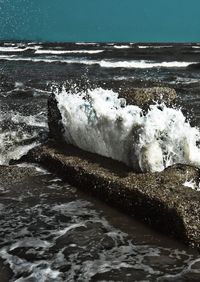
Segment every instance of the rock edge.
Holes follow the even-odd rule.
[[[199,169],[190,166],[182,165],[177,165],[168,168],[160,173],[134,173],[126,166],[116,161],[90,153],[81,150],[72,146],[59,147],[55,144],[50,142],[46,144],[32,149],[25,158],[26,161],[37,162],[43,165],[53,172],[64,178],[69,184],[77,186],[85,190],[98,196],[104,200],[136,217],[156,229],[162,232],[178,239],[185,243],[200,249],[200,193],[190,188],[183,186],[183,182],[191,180],[198,181],[199,177]]]

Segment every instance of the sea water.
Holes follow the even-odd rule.
[[[132,138],[126,138],[132,142],[128,147],[134,153],[138,151],[138,156],[147,156],[147,160],[153,160],[155,156],[154,151],[160,152],[158,160],[159,167],[166,166],[175,159],[180,158],[184,161],[196,163],[198,154],[190,154],[187,146],[198,153],[198,129],[190,125],[200,126],[200,73],[197,65],[192,65],[199,62],[199,44],[164,45],[117,43],[102,44],[98,43],[89,43],[67,44],[0,42],[0,163],[8,165],[11,159],[17,159],[29,149],[47,140],[48,133],[47,116],[47,101],[51,93],[51,85],[58,84],[62,86],[66,81],[89,80],[91,86],[100,83],[103,90],[98,86],[89,91],[89,87],[76,93],[76,99],[72,90],[63,89],[63,114],[67,117],[66,92],[70,95],[70,99],[76,101],[75,107],[86,104],[87,113],[78,108],[78,112],[85,122],[90,120],[90,126],[82,122],[78,126],[85,125],[90,135],[92,127],[97,134],[94,124],[98,124],[105,139],[109,141],[112,135],[117,138],[121,129],[124,139],[127,135],[126,128],[130,131],[131,125],[138,123],[143,139],[139,140],[140,134],[135,129],[137,148],[133,146]],[[200,281],[199,255],[195,250],[187,248],[178,242],[154,232],[126,215],[71,186],[40,168],[36,167],[38,174],[31,175],[26,181],[13,185],[0,184],[0,281],[32,281],[36,282],[53,281],[94,281]],[[145,116],[139,108],[131,106],[129,114],[125,100],[118,100],[118,93],[128,87],[160,86],[158,85],[173,86],[179,97],[193,113],[194,120],[190,114],[186,120],[181,110],[168,108],[164,105],[153,106]],[[157,129],[164,133],[158,123],[159,118],[167,131],[167,143],[160,139],[155,141]],[[187,179],[184,189],[196,189],[193,179]],[[179,142],[184,139],[186,135],[184,152],[178,149]],[[99,124],[94,113],[94,106],[102,119]],[[152,152],[152,156],[143,152],[142,144],[150,148],[147,152]],[[1,167],[1,171],[6,178],[8,174],[5,167]],[[177,124],[169,124],[169,119],[172,115]],[[174,154],[169,145],[171,139],[175,140],[171,146],[176,149]],[[113,153],[109,145],[102,145],[108,152]],[[115,150],[113,154],[124,158],[122,154]],[[113,148],[120,147],[116,138]],[[83,102],[83,98],[89,93],[91,97]],[[117,131],[108,132],[108,125]],[[125,160],[133,160],[133,153],[130,159],[126,156]],[[136,163],[139,167],[139,159],[135,157]],[[153,145],[149,145],[149,140],[153,140]],[[169,158],[164,154],[170,151]],[[23,166],[30,167],[26,162]],[[141,161],[149,165],[147,161]],[[102,150],[101,146],[95,145]]]

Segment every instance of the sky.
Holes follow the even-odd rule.
[[[92,42],[200,42],[200,0],[100,0],[0,0],[0,39],[44,41],[81,42],[79,41]]]

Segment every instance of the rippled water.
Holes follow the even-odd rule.
[[[177,242],[153,232],[128,216],[85,194],[52,175],[39,172],[39,175],[32,175],[21,184],[9,185],[0,184],[0,281],[39,281],[200,281],[200,257],[196,251],[185,247]],[[58,45],[29,43],[24,44],[6,43],[1,42],[0,48],[0,164],[8,164],[11,159],[17,159],[30,148],[46,140],[48,134],[47,117],[47,100],[50,94],[52,84],[62,85],[65,81],[71,82],[78,81],[82,87],[93,84],[123,91],[126,87],[130,92],[132,87],[163,85],[175,87],[179,96],[188,109],[192,109],[189,116],[195,125],[200,126],[200,114],[199,110],[200,100],[200,72],[198,66],[193,64],[199,63],[199,56],[198,45],[187,45],[159,46],[127,44],[123,45],[99,44],[62,44]]]
[[[0,207],[1,211],[0,222],[0,256],[8,267],[0,270],[0,282],[9,280],[1,280],[6,270],[10,273],[11,281],[157,281],[175,281],[179,276],[184,281],[195,281],[189,279],[200,278],[199,264],[200,260],[196,252],[185,248],[181,245],[151,231],[131,218],[107,206],[101,202],[84,194],[50,174],[40,173],[31,176],[22,183],[5,187],[1,183]]]

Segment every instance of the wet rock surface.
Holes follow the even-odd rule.
[[[165,87],[152,87],[148,88],[134,88],[127,90],[124,91],[119,95],[126,99],[127,103],[132,105],[136,105],[142,108],[148,108],[149,105],[157,103],[166,103],[164,104],[169,105],[175,102],[175,101],[177,97],[176,92],[173,88]]]
[[[1,165],[0,168],[0,185],[4,186],[12,186],[18,183],[22,182],[32,176],[37,174],[37,172],[34,168],[28,167],[11,166]]]
[[[59,142],[64,142],[63,134],[64,130],[61,120],[62,118],[57,106],[57,102],[54,94],[52,94],[50,98],[48,100],[48,119],[49,133],[49,137],[52,138],[53,138]]]
[[[132,172],[124,165],[118,162],[93,154],[85,152],[72,146],[65,146],[65,149],[56,146],[54,142],[32,149],[26,158],[27,160],[41,163],[56,173],[63,177],[71,184],[82,188],[91,193],[91,192],[105,200],[139,218],[148,224],[159,230],[179,239],[186,243],[199,247],[200,243],[199,225],[200,219],[200,205],[199,207],[200,196],[199,192],[182,185],[187,181],[192,180],[198,184],[199,170],[194,167],[183,165],[176,165],[167,169],[160,173],[153,173],[137,174]]]

